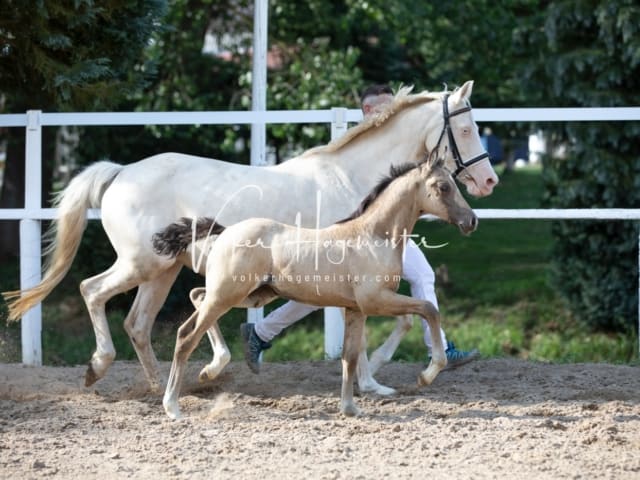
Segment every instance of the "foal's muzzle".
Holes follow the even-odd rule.
[[[468,235],[476,230],[479,222],[477,217],[473,211],[470,211],[470,214],[464,216],[459,220],[457,224],[462,234]]]

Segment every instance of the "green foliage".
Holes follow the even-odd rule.
[[[590,0],[582,2],[554,1],[545,12],[544,29],[531,32],[539,45],[544,45],[538,63],[532,63],[526,73],[526,78],[539,97],[556,106],[624,106],[640,104],[640,6],[631,1]],[[567,300],[575,316],[593,327],[617,331],[632,329],[636,323],[638,303],[636,283],[628,280],[637,277],[637,250],[638,224],[634,222],[616,222],[564,221],[555,223],[553,230],[555,239],[553,276],[555,285]],[[555,152],[545,162],[548,206],[564,208],[582,208],[599,207],[638,208],[640,204],[640,159],[637,154],[640,149],[640,124],[619,122],[615,123],[564,124],[554,129],[548,128],[552,147],[561,147],[562,154]]]
[[[0,92],[6,95],[7,106],[10,110],[23,111],[28,108],[62,110],[86,108],[90,110],[112,105],[116,99],[138,88],[146,79],[144,68],[131,68],[141,60],[141,53],[165,9],[165,0],[153,0],[105,1],[95,5],[93,1],[43,0],[29,2],[5,0],[0,8]]]

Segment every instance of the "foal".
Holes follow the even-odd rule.
[[[203,298],[197,299],[202,289],[193,289],[191,296],[198,308],[178,330],[173,362],[163,402],[166,413],[172,418],[180,418],[178,396],[187,360],[207,330],[217,326],[218,319],[233,306],[259,306],[281,297],[319,306],[337,306],[346,308],[345,338],[342,358],[343,374],[341,397],[341,412],[349,416],[357,415],[358,409],[353,400],[353,382],[358,356],[366,346],[364,326],[367,315],[393,315],[416,314],[425,318],[433,334],[433,353],[431,362],[418,378],[420,384],[430,384],[446,365],[446,357],[439,333],[440,321],[438,310],[430,303],[396,293],[401,273],[404,244],[420,215],[429,213],[458,226],[466,235],[476,229],[477,218],[464,199],[448,171],[443,168],[441,160],[395,168],[363,201],[358,210],[347,219],[323,229],[305,229],[266,219],[248,219],[225,229],[207,217],[192,225],[190,218],[171,225],[153,236],[155,252],[175,257],[189,254],[189,250],[202,251],[206,257],[206,285]],[[211,246],[201,240],[219,232],[219,236]]]

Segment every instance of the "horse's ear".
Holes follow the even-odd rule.
[[[437,154],[432,162],[431,167],[432,169],[437,168],[443,168],[444,166],[444,157],[441,156]]]
[[[463,85],[452,94],[452,99],[457,103],[463,100],[468,100],[472,93],[474,82],[473,80],[469,80],[463,84]]]
[[[426,158],[423,163],[426,168],[430,170],[434,168],[440,167],[444,167],[444,157],[439,155],[438,151],[434,150],[428,154]],[[446,149],[445,154],[446,156]]]

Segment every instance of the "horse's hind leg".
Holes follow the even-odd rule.
[[[212,327],[207,330],[208,337],[213,350],[213,356],[212,361],[203,368],[199,375],[199,381],[202,382],[213,380],[218,376],[231,359],[231,355],[227,345],[223,338],[218,325],[216,321]],[[205,296],[206,290],[204,287],[198,287],[191,290],[189,296],[196,311],[200,306]]]
[[[152,280],[140,284],[133,304],[124,322],[124,327],[130,338],[132,344],[140,361],[151,390],[155,392],[160,391],[163,386],[163,381],[160,372],[159,365],[151,345],[151,333],[154,322],[182,266],[177,263]]]
[[[413,323],[413,315],[401,315],[396,318],[396,326],[388,338],[378,349],[373,352],[369,361],[369,367],[371,371],[371,375],[374,375],[379,369],[383,365],[389,362],[397,349],[402,339],[412,327]]]
[[[183,377],[187,362],[189,357],[200,341],[205,332],[216,324],[220,316],[226,312],[229,308],[223,308],[212,302],[196,310],[183,325],[179,328],[176,341],[173,361],[163,400],[163,406],[168,416],[173,419],[180,418],[181,415],[178,400]]]
[[[115,358],[116,353],[110,333],[105,311],[105,305],[107,301],[117,294],[125,292],[139,284],[141,279],[132,265],[117,260],[109,269],[100,274],[82,281],[80,285],[80,290],[86,304],[92,323],[96,339],[96,349],[90,361],[85,377],[85,385],[90,386],[98,380],[103,377]]]
[[[360,312],[347,309],[345,321],[345,332],[342,359],[342,368],[341,411],[345,416],[354,416],[359,414],[359,410],[353,400],[353,383],[360,351],[362,347],[363,332],[366,316]]]

